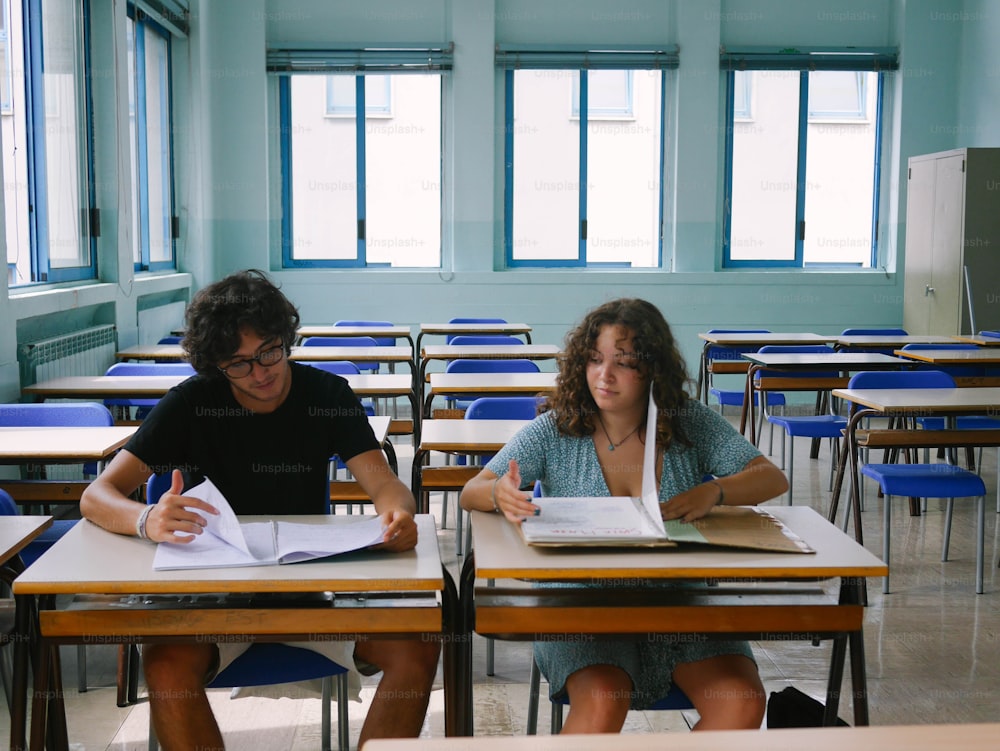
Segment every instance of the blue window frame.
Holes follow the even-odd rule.
[[[13,16],[16,9],[22,23],[11,22],[6,28],[13,59],[23,58],[25,75],[24,99],[11,88],[10,97],[14,134],[22,137],[21,147],[5,148],[4,161],[9,285],[80,280],[96,277],[96,238],[99,233],[99,217],[95,209],[95,189],[93,177],[91,78],[89,68],[89,5],[87,0],[25,0],[4,9]],[[20,165],[27,177],[26,183],[8,180],[8,169]]]
[[[504,215],[504,261],[506,267],[659,267],[662,262],[664,162],[669,71],[677,67],[677,52],[643,49],[597,51],[499,48],[496,63],[505,72]]]
[[[175,240],[177,233],[177,221],[173,209],[174,205],[171,86],[171,34],[134,5],[128,7],[129,128],[132,157],[132,230],[133,262],[135,270],[158,270],[175,268]]]
[[[723,268],[836,266],[871,268],[878,266],[879,203],[881,188],[881,129],[886,77],[896,66],[895,51],[771,50],[723,50],[722,63],[726,83],[725,134],[725,198],[723,208]],[[756,103],[749,113],[752,91]]]
[[[267,70],[277,76],[282,215],[281,233],[282,265],[287,268],[345,267],[441,267],[442,128],[441,97],[443,71],[451,70],[451,45],[434,48],[335,50],[269,50]]]

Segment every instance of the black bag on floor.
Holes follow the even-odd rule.
[[[824,704],[793,687],[787,687],[779,692],[771,692],[767,705],[767,728],[785,728],[818,727],[823,726]],[[838,717],[835,725],[842,726],[848,726],[847,722]]]

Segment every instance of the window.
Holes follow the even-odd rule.
[[[91,278],[96,277],[94,191],[92,169],[89,73],[87,66],[88,29],[86,0],[7,0],[4,18],[11,63],[4,74],[10,74],[9,111],[3,114],[3,157],[9,285]],[[23,87],[15,73],[24,70]]]
[[[133,262],[136,270],[155,270],[175,267],[174,243],[176,224],[173,214],[173,198],[170,81],[171,59],[171,39],[168,31],[147,17],[145,13],[130,6],[127,26],[129,91],[129,127],[131,152],[132,218],[132,238]]]
[[[278,79],[283,216],[282,225],[283,267],[441,267],[441,184],[442,136],[441,109],[442,70],[450,70],[451,50],[418,50],[372,50],[317,52],[268,52],[268,70],[282,74]]]
[[[508,267],[583,267],[588,266],[657,267],[661,264],[662,186],[667,69],[676,67],[676,54],[650,51],[544,52],[499,50],[496,63],[505,70],[505,262]]]
[[[896,66],[894,53],[768,55],[731,52],[722,54],[727,83],[726,176],[723,266],[728,267],[795,267],[833,265],[871,268],[877,265],[878,253],[881,118],[886,71]]]

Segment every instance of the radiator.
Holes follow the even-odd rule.
[[[46,339],[19,345],[17,355],[20,368],[21,388],[52,378],[75,375],[102,375],[115,360],[117,341],[115,326],[109,324],[94,327]]]

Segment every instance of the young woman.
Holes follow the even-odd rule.
[[[540,415],[513,438],[465,488],[461,496],[462,508],[499,512],[515,525],[535,511],[528,488],[541,479],[544,495],[562,497],[610,495],[640,496],[648,399],[651,391],[657,404],[656,474],[663,519],[694,521],[718,505],[752,505],[779,495],[787,489],[786,476],[714,411],[687,396],[688,375],[668,324],[656,306],[639,299],[618,299],[592,310],[568,336],[555,391]],[[667,694],[673,683],[686,693],[701,716],[696,729],[759,728],[765,711],[765,695],[748,642],[695,640],[688,644],[654,641],[536,642],[534,655],[554,697],[569,696],[570,710],[562,730],[568,733],[619,732],[629,709],[644,709]]]

